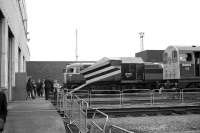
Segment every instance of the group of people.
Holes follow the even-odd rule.
[[[26,87],[27,95],[26,99],[31,98],[31,99],[35,99],[36,96],[42,97],[44,93],[44,81],[41,81],[39,78],[38,82],[36,82],[30,77],[27,82],[27,83]]]
[[[26,91],[27,89],[27,95],[26,99],[31,98],[31,99],[35,99],[36,96],[41,97],[45,96],[45,100],[48,100],[49,98],[50,91],[51,92],[56,93],[58,88],[60,87],[60,86],[57,81],[56,79],[53,83],[51,80],[45,79],[41,81],[40,78],[36,84],[35,82],[30,76],[27,82]]]

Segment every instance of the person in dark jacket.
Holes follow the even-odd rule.
[[[33,86],[31,77],[30,77],[27,82],[26,88],[27,94],[26,100],[29,98],[33,98],[34,97],[33,94]]]
[[[6,121],[7,113],[7,99],[5,94],[1,89],[0,91],[0,133],[2,133],[4,129],[4,125]]]
[[[52,82],[50,80],[46,79],[44,82],[45,86],[44,89],[45,87],[45,100],[48,100],[49,98],[49,94],[53,87]]]

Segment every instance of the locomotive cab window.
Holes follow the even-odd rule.
[[[74,69],[72,68],[70,68],[66,71],[69,73],[73,73],[74,71]]]
[[[184,54],[180,54],[180,61],[185,61],[189,62],[192,61],[192,54],[191,53],[188,53]]]
[[[186,61],[192,61],[192,54],[191,53],[187,53],[187,56]]]
[[[173,51],[172,54],[172,58],[173,62],[177,62],[177,51]]]

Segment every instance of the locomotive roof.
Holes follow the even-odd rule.
[[[181,50],[186,51],[200,51],[200,46],[170,46],[173,47],[179,50],[179,51],[183,51]]]
[[[105,57],[101,59],[94,64],[87,68],[82,71],[81,72],[83,73],[91,70],[102,66],[110,63],[110,61],[121,61],[121,63],[135,63],[139,64],[140,63],[144,63],[142,59],[143,58],[137,57],[111,57],[109,58]]]

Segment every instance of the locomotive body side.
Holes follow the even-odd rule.
[[[163,65],[161,63],[157,63],[147,62],[146,61],[144,70],[145,76],[145,81],[152,81],[156,80],[154,81],[159,81],[163,80]]]
[[[200,84],[200,47],[192,46],[170,46],[165,50],[164,55],[164,61],[163,78],[166,82],[166,80],[170,81],[171,84],[176,83],[178,84],[179,88],[199,88]]]
[[[121,82],[124,83],[133,83],[139,81],[143,81],[144,79],[144,64],[143,60],[139,57],[134,57],[136,58],[127,58],[127,60],[123,60],[122,58],[121,71]]]

